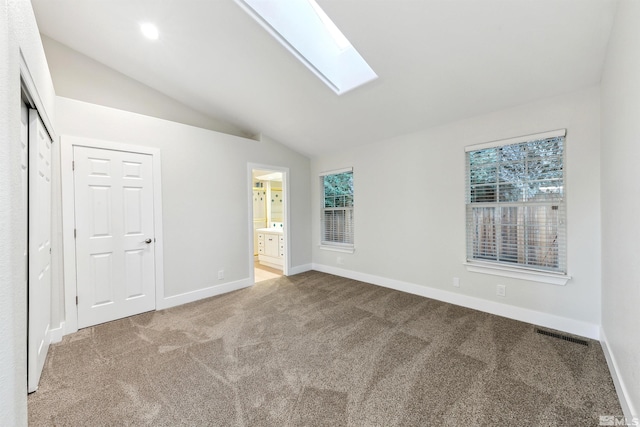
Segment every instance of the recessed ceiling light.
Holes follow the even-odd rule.
[[[158,29],[154,24],[150,23],[146,22],[148,23],[141,23],[140,25],[140,29],[143,35],[147,38],[151,40],[157,40],[159,37],[159,33]]]
[[[267,181],[282,181],[283,176],[282,172],[273,172],[268,174],[257,176],[256,175],[256,179]]]
[[[377,78],[377,75],[327,15],[314,0],[287,1],[265,0],[235,0],[238,4],[322,81],[339,95],[351,90]]]

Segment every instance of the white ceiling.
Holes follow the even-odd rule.
[[[616,6],[615,0],[322,0],[318,2],[380,77],[376,80],[339,97],[257,24],[232,0],[32,0],[40,32],[204,113],[235,124],[252,133],[264,133],[311,157],[349,146],[360,145],[594,85],[599,82]],[[151,43],[140,35],[138,22],[154,21],[160,29],[160,40]]]

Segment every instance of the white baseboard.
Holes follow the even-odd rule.
[[[54,329],[49,330],[51,343],[56,343],[61,342],[62,339],[65,334],[65,323],[66,322],[62,321],[59,327]]]
[[[166,297],[161,300],[155,310],[160,310],[188,303],[196,301],[240,289],[252,286],[255,283],[249,278],[244,279],[219,285],[216,285],[201,289],[172,296]]]
[[[623,379],[619,374],[619,371],[615,356],[611,351],[604,329],[601,328],[600,333],[600,341],[615,387],[624,415],[627,421],[633,420],[634,414],[635,414],[636,419],[640,418],[640,413],[636,412],[638,408],[634,408],[631,402],[628,398],[627,388]]]
[[[318,271],[365,282],[429,298],[481,311],[569,333],[593,339],[599,340],[600,329],[598,325],[537,311],[496,302],[443,290],[374,275],[313,263],[311,268]]]
[[[312,270],[312,264],[308,263],[310,264],[306,264],[293,267],[290,267],[288,271],[289,275],[293,275],[303,273]]]

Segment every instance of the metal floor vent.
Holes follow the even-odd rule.
[[[536,333],[560,339],[585,346],[588,346],[588,342],[584,340],[575,338],[568,336],[536,328]]]

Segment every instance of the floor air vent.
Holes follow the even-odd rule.
[[[536,333],[556,338],[586,346],[588,346],[588,342],[584,340],[575,338],[544,330],[536,328]]]

